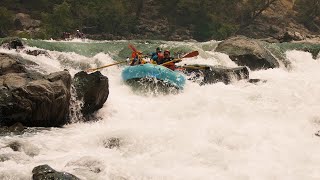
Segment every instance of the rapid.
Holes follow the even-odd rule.
[[[0,137],[0,179],[31,179],[33,168],[38,165],[47,164],[56,170],[70,173],[82,179],[94,180],[123,179],[135,180],[150,179],[190,179],[281,180],[319,179],[320,138],[314,134],[320,130],[320,58],[314,60],[310,53],[292,50],[285,52],[286,59],[292,63],[292,69],[280,68],[256,71],[250,71],[250,77],[267,81],[253,84],[243,80],[226,85],[222,83],[201,86],[196,83],[188,81],[183,91],[178,94],[160,95],[142,95],[135,92],[120,80],[123,66],[111,66],[100,71],[109,78],[109,97],[103,107],[96,113],[100,120],[96,122],[82,122],[76,117],[72,117],[73,123],[60,128],[43,129],[21,135],[8,135]],[[113,63],[129,54],[128,41],[110,41],[64,42],[27,40],[29,49],[47,49],[50,56],[33,56],[11,50],[0,49],[1,52],[19,55],[26,59],[36,62],[41,67],[35,67],[38,71],[49,73],[66,69],[73,75],[82,69]],[[161,42],[163,48],[176,46],[178,50],[199,50],[200,57],[183,60],[180,64],[198,64],[221,65],[232,67],[237,66],[226,54],[214,52],[217,41],[202,42]],[[152,52],[157,45],[152,42],[135,41],[136,45],[145,52]],[[14,151],[5,145],[16,140],[23,144],[23,151]],[[111,139],[117,139],[119,147],[105,148]],[[3,155],[9,156],[9,160],[2,160]]]

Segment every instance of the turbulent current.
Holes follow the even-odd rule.
[[[188,81],[183,91],[177,94],[161,95],[142,95],[135,92],[121,81],[122,66],[114,66],[101,70],[109,79],[110,93],[107,101],[97,114],[102,120],[85,124],[73,116],[73,123],[62,128],[45,129],[20,135],[8,135],[0,137],[0,179],[30,179],[35,166],[47,164],[58,171],[65,171],[83,179],[113,180],[128,179],[132,180],[153,179],[169,179],[270,180],[313,180],[320,179],[320,137],[315,135],[320,129],[320,59],[314,59],[310,53],[292,50],[283,54],[291,63],[291,69],[281,68],[256,71],[250,71],[250,78],[257,78],[267,81],[254,84],[243,81],[234,82],[228,85],[221,83],[201,86],[196,83]],[[128,41],[80,42],[66,42],[26,40],[29,49],[47,49],[50,56],[33,56],[11,50],[0,49],[1,52],[19,55],[40,65],[36,70],[46,73],[67,69],[73,75],[82,69],[113,63],[129,55]],[[198,64],[221,65],[232,67],[238,66],[226,55],[214,52],[217,42],[211,41],[206,43],[186,42],[160,42],[162,49],[170,48],[174,51],[200,50],[200,57],[183,60],[180,64]],[[151,42],[135,41],[135,46],[145,52],[152,52],[158,44]],[[21,142],[22,146],[20,151],[14,151],[6,145],[15,141]]]

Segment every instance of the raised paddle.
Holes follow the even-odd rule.
[[[88,72],[91,72],[101,69],[115,65],[125,63],[129,61],[127,60],[123,61],[121,61],[116,63],[110,64],[103,66],[95,68],[91,68],[84,71]],[[138,50],[131,44],[129,44],[128,47],[134,52],[138,52]]]
[[[88,72],[91,72],[101,69],[115,65],[128,62],[127,60],[123,61],[122,61],[115,63],[110,64],[103,66],[95,68],[91,68],[84,71]]]
[[[133,52],[137,52],[137,49],[131,44],[128,45],[128,46]]]
[[[182,61],[183,58],[188,58],[195,57],[199,55],[199,52],[198,51],[195,51],[191,52],[187,54],[180,58],[171,60],[171,61],[166,62],[162,64],[159,65],[166,65],[172,63],[174,63]]]

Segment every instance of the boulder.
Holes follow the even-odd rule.
[[[32,179],[35,180],[42,180],[46,179],[59,180],[57,179],[66,180],[80,180],[79,178],[71,174],[64,172],[59,172],[50,167],[51,166],[45,165],[41,165],[36,167],[32,170]]]
[[[195,64],[197,65],[187,65],[179,67],[179,68],[184,69],[184,73],[188,75],[190,78],[188,79],[199,83],[202,85],[207,84],[211,84],[219,82],[224,82],[222,83],[228,84],[232,82],[233,81],[244,79],[248,79],[249,77],[249,72],[247,68],[242,66],[243,67],[230,68],[222,66],[215,66],[199,65]]]
[[[22,30],[27,30],[27,29],[39,27],[41,23],[39,20],[35,20],[30,17],[30,15],[22,13],[19,13],[15,15],[14,24],[15,25],[17,29]]]
[[[229,55],[230,59],[240,66],[248,66],[251,70],[255,70],[273,68],[277,68],[279,67],[279,63],[277,59],[267,50],[264,47],[262,42],[258,40],[250,39],[246,37],[242,36],[237,36],[228,39],[219,43],[216,49],[217,52],[227,53],[225,54]]]
[[[41,54],[46,56],[49,57],[50,57],[49,53],[47,51],[43,50],[27,50],[23,52],[26,52],[24,53],[35,56],[41,55]]]
[[[279,37],[279,41],[282,42],[300,41],[307,39],[304,36],[298,32],[286,31],[283,35]]]
[[[64,71],[53,73],[49,75],[43,75],[35,71],[28,70],[27,66],[20,61],[4,54],[0,54],[0,77],[0,124],[4,126],[9,126],[15,123],[19,122],[26,126],[39,126],[44,127],[61,126],[67,123],[69,119],[69,108],[71,80],[71,76],[68,71]]]
[[[24,73],[26,72],[26,68],[24,67],[22,63],[18,63],[12,56],[5,54],[0,54],[0,67],[1,71],[0,72],[0,76],[9,73]]]
[[[76,90],[77,98],[79,100],[83,100],[84,104],[81,110],[84,116],[86,117],[103,107],[103,105],[106,101],[108,97],[109,93],[109,88],[108,79],[107,77],[102,75],[100,71],[97,71],[93,73],[89,74],[83,71],[76,73],[73,79],[73,84]]]
[[[5,126],[0,127],[0,136],[10,135],[14,134],[16,135],[20,135],[24,133],[27,128],[26,128],[20,123],[18,122],[9,127]]]
[[[9,37],[11,38],[4,38],[1,42],[1,46],[2,48],[11,49],[18,49],[16,50],[24,48],[24,46],[21,39],[19,38],[12,37],[14,38]]]

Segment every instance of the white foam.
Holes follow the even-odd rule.
[[[320,89],[319,60],[313,60],[310,54],[297,51],[287,52],[287,57],[293,64],[292,70],[280,69],[271,69],[251,72],[250,77],[265,79],[266,83],[251,84],[242,81],[227,85],[220,83],[202,86],[188,81],[183,92],[177,95],[141,96],[132,92],[130,88],[121,82],[121,67],[113,66],[105,69],[101,72],[109,77],[110,93],[107,101],[102,109],[97,113],[103,120],[93,123],[79,123],[66,126],[62,129],[53,129],[49,131],[43,131],[34,135],[18,137],[8,137],[0,139],[1,144],[14,139],[22,139],[40,148],[40,154],[32,158],[21,157],[21,161],[13,160],[0,163],[0,173],[13,172],[3,177],[29,178],[32,168],[40,164],[47,164],[59,171],[66,171],[85,179],[93,178],[80,173],[71,166],[66,166],[69,162],[73,162],[87,156],[102,162],[103,170],[94,177],[100,179],[124,178],[129,179],[257,179],[265,180],[274,179],[300,180],[305,179],[320,179],[320,173],[317,168],[320,161],[320,139],[313,134],[320,128]],[[47,64],[53,68],[62,69],[59,65],[55,53],[67,55],[73,61],[87,61],[93,66],[96,58],[102,65],[115,62],[106,54],[98,54],[92,58],[81,59],[79,55],[67,53],[50,52],[54,59],[45,64],[46,57],[30,58],[45,68]],[[204,64],[235,66],[227,56],[212,52],[212,57],[185,60],[185,62]],[[104,147],[106,140],[113,137],[120,138],[120,148],[108,149]],[[0,149],[0,155],[9,149]]]

